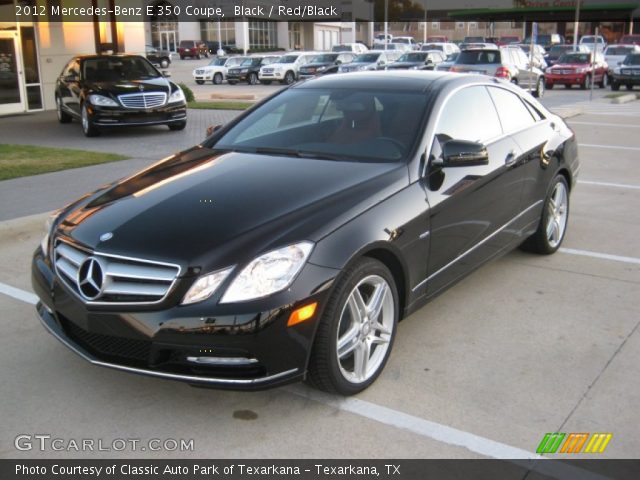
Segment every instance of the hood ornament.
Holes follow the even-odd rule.
[[[145,90],[145,89],[144,85],[138,85],[139,92],[140,90],[141,92]]]

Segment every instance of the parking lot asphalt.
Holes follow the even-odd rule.
[[[166,438],[194,439],[194,452],[92,452],[81,454],[91,458],[127,457],[354,458],[467,458],[532,456],[546,432],[610,432],[614,436],[602,458],[635,458],[640,450],[639,414],[640,394],[640,321],[637,303],[640,292],[640,175],[637,164],[640,150],[640,102],[623,105],[594,104],[568,121],[578,136],[582,166],[577,187],[572,194],[569,226],[563,249],[552,256],[542,257],[515,251],[479,270],[402,322],[387,368],[372,387],[352,399],[320,394],[301,384],[263,392],[245,393],[196,389],[177,383],[135,376],[88,365],[45,332],[37,320],[30,294],[29,256],[40,240],[45,211],[57,205],[39,202],[39,214],[0,221],[0,319],[4,334],[0,340],[0,415],[3,419],[0,458],[79,457],[76,451],[17,451],[13,445],[16,435],[43,433],[67,439]],[[62,179],[50,177],[53,189]],[[77,177],[72,170],[64,185]],[[126,133],[124,139],[140,138]],[[134,164],[118,163],[125,169]]]

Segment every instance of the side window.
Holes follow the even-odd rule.
[[[451,139],[479,142],[485,142],[502,134],[502,130],[499,119],[492,101],[486,88],[478,86],[466,88],[454,94],[444,105],[440,119],[436,128],[436,135],[441,144]]]
[[[504,89],[495,87],[488,87],[501,121],[505,133],[514,132],[534,124],[535,120],[530,112],[517,95]]]

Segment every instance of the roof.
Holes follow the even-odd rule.
[[[296,85],[291,88],[343,88],[348,89],[379,88],[382,90],[396,90],[420,92],[424,91],[433,82],[440,79],[449,77],[458,79],[466,77],[461,75],[447,72],[419,71],[404,70],[396,71],[389,70],[387,71],[359,72],[329,75],[313,78]],[[477,77],[474,75],[465,76],[471,78]]]

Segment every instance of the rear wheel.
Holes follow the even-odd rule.
[[[62,101],[60,97],[56,97],[56,108],[58,121],[61,123],[67,123],[71,122],[72,118],[69,114],[64,111],[63,108]]]
[[[545,88],[544,80],[540,77],[537,81],[535,90],[532,93],[533,96],[537,98],[542,98],[544,94],[544,86]]]
[[[320,389],[345,395],[351,395],[359,392],[371,385],[383,370],[392,348],[399,314],[399,305],[397,289],[392,275],[385,265],[374,259],[362,258],[344,272],[339,279],[329,300],[319,324],[310,359],[308,381]]]
[[[569,212],[569,191],[567,181],[563,175],[557,175],[552,182],[551,187],[547,195],[537,231],[530,237],[525,242],[522,247],[527,250],[542,254],[552,254],[559,248],[562,242],[567,228]]]
[[[86,103],[83,103],[81,109],[81,123],[84,135],[88,137],[93,137],[97,136],[101,133],[95,125],[94,125],[90,115],[87,108]]]
[[[608,85],[608,76],[605,74],[603,74],[603,76],[602,81],[598,84],[600,88],[606,88]]]
[[[627,90],[631,91],[633,89],[633,85],[629,84],[627,84],[626,87]]]
[[[223,80],[223,77],[221,73],[216,73],[213,78],[212,82],[217,85],[221,84]]]
[[[251,73],[248,75],[247,82],[248,84],[252,85],[256,85],[258,82],[258,77],[256,73]]]

